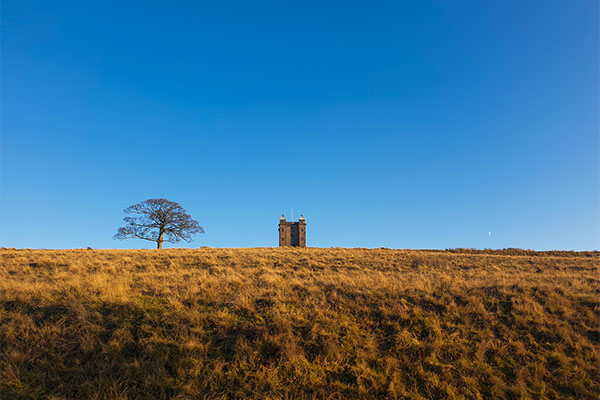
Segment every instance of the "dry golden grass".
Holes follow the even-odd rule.
[[[90,250],[0,250],[0,398],[95,399],[297,398],[520,399],[598,399],[600,371],[599,288],[598,253],[537,252],[415,251],[379,249],[298,249],[258,248],[254,249]]]

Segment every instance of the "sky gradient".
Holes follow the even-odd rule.
[[[307,2],[285,5],[280,2],[99,2],[4,0],[1,12],[1,246],[24,248],[153,248],[149,241],[111,239],[122,222],[124,208],[145,199],[163,197],[180,203],[207,231],[190,243],[179,243],[178,247],[242,247],[278,245],[277,223],[281,214],[307,217],[307,246],[422,248],[474,247],[590,250],[600,248],[599,81],[599,13],[597,0],[346,2]]]

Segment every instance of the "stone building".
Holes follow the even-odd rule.
[[[279,226],[279,247],[285,246],[306,247],[306,223],[305,218],[301,215],[297,222],[287,222],[283,214],[280,219]]]

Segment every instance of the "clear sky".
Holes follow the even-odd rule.
[[[599,12],[597,0],[426,1],[317,1],[313,2],[211,1],[58,1],[3,0],[1,14],[1,245],[8,247],[57,248],[153,248],[152,242],[112,240],[122,221],[124,208],[147,198],[163,197],[180,203],[207,231],[185,247],[229,247],[276,246],[278,217],[305,214],[308,246],[423,248],[474,247],[478,248],[593,249],[600,248],[599,83]]]

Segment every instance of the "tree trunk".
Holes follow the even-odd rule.
[[[160,229],[159,237],[157,241],[157,249],[162,249],[163,237],[164,233],[163,229]]]

